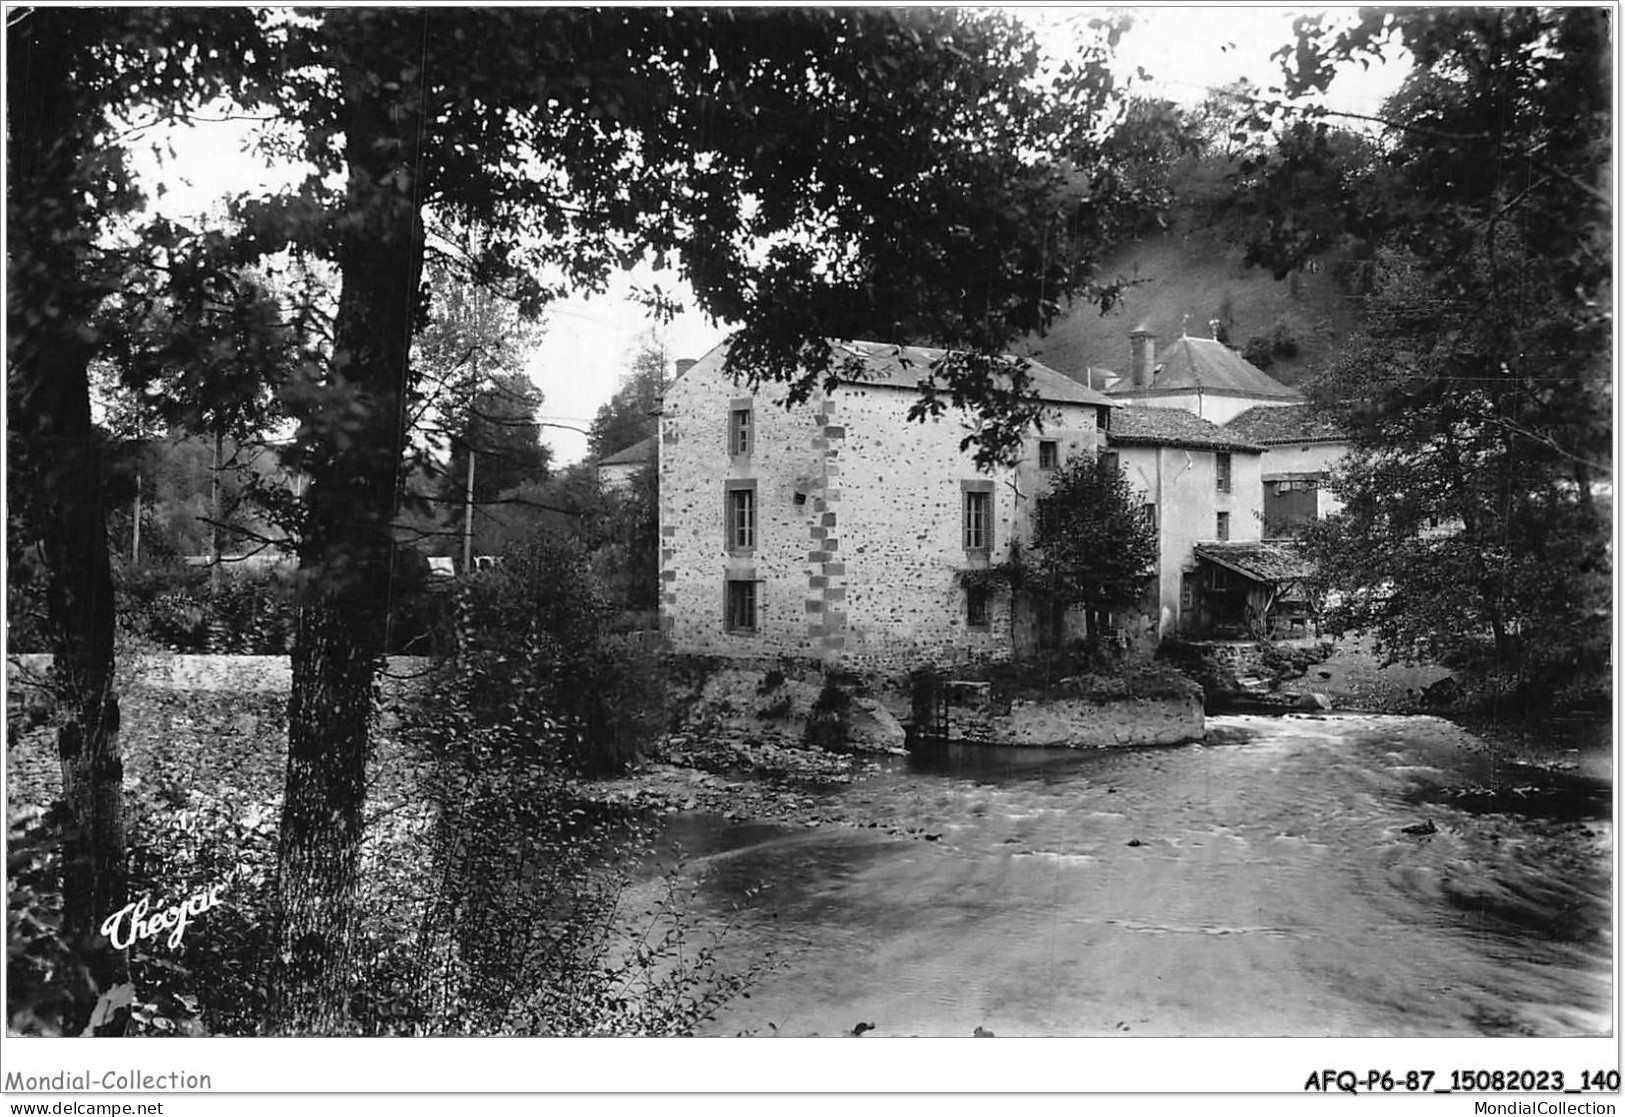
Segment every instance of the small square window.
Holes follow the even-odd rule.
[[[1216,538],[1220,541],[1227,541],[1230,537],[1230,513],[1225,511],[1219,511],[1216,517]]]
[[[1216,453],[1216,488],[1218,492],[1228,493],[1232,492],[1232,456],[1228,453]]]
[[[731,411],[730,426],[730,453],[735,456],[751,454],[753,439],[752,412],[751,408],[736,408]]]
[[[1103,465],[1112,472],[1117,472],[1120,468],[1120,462],[1119,455],[1115,452],[1101,452],[1100,459]]]
[[[758,625],[757,614],[758,599],[757,582],[746,580],[730,580],[725,583],[725,630],[732,632],[742,632],[755,631]]]
[[[730,550],[748,550],[755,547],[756,520],[755,490],[746,488],[727,490],[727,545]]]
[[[968,587],[966,594],[966,622],[968,627],[974,629],[986,629],[990,628],[991,608],[991,593],[986,587]]]
[[[965,491],[964,496],[964,546],[966,550],[985,551],[992,549],[992,528],[991,515],[992,493],[984,491]]]
[[[1040,440],[1038,450],[1038,456],[1039,468],[1045,470],[1052,470],[1057,468],[1059,463],[1059,453],[1057,440]]]

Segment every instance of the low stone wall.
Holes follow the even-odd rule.
[[[1105,747],[1171,745],[1203,740],[1206,733],[1201,698],[1168,696],[1153,698],[1124,698],[1102,701],[1085,698],[1062,698],[1040,701],[1015,699],[1008,713],[954,711],[950,719],[949,738],[980,743],[1040,747],[1099,748]]]
[[[151,654],[141,656],[135,667],[134,676],[138,685],[160,689],[262,693],[288,693],[291,689],[291,664],[288,656],[218,655],[174,655]],[[26,654],[8,657],[7,687],[18,687],[43,682],[53,658],[47,654]],[[389,657],[382,682],[386,688],[422,675],[430,669],[433,661],[422,657]]]

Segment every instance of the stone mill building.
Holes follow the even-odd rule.
[[[665,392],[660,417],[661,626],[670,647],[679,652],[745,658],[784,656],[819,658],[858,667],[903,668],[927,659],[1003,658],[1035,636],[1033,624],[1012,607],[1010,592],[968,584],[962,573],[1005,560],[1013,542],[1029,542],[1035,498],[1048,486],[1047,474],[1076,452],[1100,452],[1117,401],[1033,361],[1024,365],[1048,412],[1042,431],[1031,431],[1018,466],[980,473],[960,446],[973,417],[950,409],[939,421],[911,422],[907,414],[938,350],[858,341],[834,342],[843,370],[834,386],[787,410],[779,385],[748,391],[723,370],[726,342],[685,370]]]

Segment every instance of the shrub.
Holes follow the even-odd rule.
[[[121,628],[137,641],[182,654],[286,655],[291,651],[297,624],[297,573],[290,567],[255,572],[224,563],[216,583],[206,567],[193,567],[176,560],[119,568],[116,580],[116,607]],[[386,647],[392,654],[432,654],[443,641],[445,596],[428,587],[427,561],[407,547],[397,551]]]
[[[362,968],[353,1015],[366,1034],[684,1035],[752,980],[755,971],[723,972],[710,942],[681,913],[674,874],[662,883],[638,880],[651,841],[640,817],[590,802],[578,793],[573,772],[624,768],[665,724],[663,664],[632,636],[606,632],[613,609],[592,577],[588,555],[577,542],[544,540],[508,552],[500,565],[471,577],[458,589],[454,651],[421,696],[402,711],[398,772],[409,773],[390,808],[381,804],[364,853],[369,884],[358,952]],[[627,896],[659,887],[638,924],[626,918]]]
[[[250,573],[225,567],[217,585],[212,585],[208,569],[172,562],[121,568],[116,581],[117,609],[121,627],[135,639],[178,653],[207,654],[287,654],[295,628],[294,582],[291,572]]]
[[[62,1035],[66,1021],[74,1015],[76,1001],[87,998],[90,975],[61,936],[62,914],[60,887],[60,818],[34,805],[8,807],[7,868],[7,1021],[10,1034]]]
[[[538,702],[511,711],[479,690],[483,675],[461,677],[450,663],[378,717],[361,873],[351,1016],[355,1030],[368,1034],[685,1034],[753,979],[758,966],[724,972],[712,937],[683,914],[676,879],[642,879],[651,839],[639,816],[587,802],[564,763],[570,731]],[[211,885],[224,884],[223,902],[199,917],[177,945],[141,941],[131,951],[130,1033],[148,1035],[253,1035],[264,1027],[275,902],[276,833],[285,768],[285,697],[137,688],[124,701],[131,897],[167,906]],[[59,821],[40,806],[59,790],[48,725],[22,732],[11,719],[8,875],[8,1023],[15,1032],[59,1035],[75,982],[87,979],[60,933]]]
[[[278,796],[285,761],[281,745],[285,704],[283,697],[142,690],[127,693],[123,704],[126,763],[127,850],[130,900],[148,899],[161,910],[213,885],[224,885],[223,903],[198,917],[173,948],[164,940],[139,940],[130,948],[129,1035],[255,1034],[262,1026],[269,941]],[[87,977],[57,933],[61,910],[58,814],[29,804],[56,795],[61,777],[46,770],[52,735],[48,727],[14,741],[10,759],[14,774],[21,764],[26,779],[11,787],[8,911],[10,985],[9,1020],[13,1030],[36,1034],[59,1033],[66,990]]]
[[[1295,358],[1301,353],[1301,344],[1289,330],[1285,322],[1277,321],[1271,332],[1254,336],[1248,340],[1242,350],[1243,357],[1260,370],[1268,370],[1277,359],[1290,360]]]
[[[664,670],[659,655],[633,636],[612,636],[605,629],[613,610],[594,582],[587,554],[578,542],[544,540],[508,552],[501,564],[468,580],[456,605],[456,645],[448,683],[462,712],[478,728],[501,726],[510,734],[528,738],[535,747],[555,750],[559,758],[585,771],[604,772],[627,768],[666,724]]]
[[[404,883],[374,890],[366,926],[364,997],[355,1011],[369,1034],[687,1035],[718,1006],[754,981],[755,968],[726,973],[718,963],[715,939],[700,941],[701,933],[681,912],[675,871],[659,882],[638,881],[637,869],[649,856],[650,836],[640,817],[582,799],[558,759],[568,754],[569,730],[535,701],[518,723],[497,719],[470,705],[471,690],[440,685],[407,720],[406,747],[417,773],[416,809],[394,813],[389,823],[398,837],[368,848],[369,878]],[[640,890],[655,890],[640,922],[627,922],[626,899]]]
[[[1234,693],[1241,688],[1233,671],[1210,653],[1197,646],[1178,639],[1166,639],[1158,649],[1157,657],[1195,682],[1209,696]]]
[[[851,695],[832,680],[825,683],[809,714],[803,738],[808,746],[831,750],[842,750],[849,744],[851,732],[850,719]]]
[[[174,948],[163,938],[138,942],[131,950],[131,975],[137,994],[131,1018],[136,1034],[251,1035],[259,1031],[267,1008],[265,981],[273,940],[277,810],[263,796],[230,786],[190,787],[178,782],[161,785],[141,795],[141,805],[130,812],[133,820],[129,841],[132,901],[147,897],[156,905],[167,906],[219,885],[222,903],[202,914]]]

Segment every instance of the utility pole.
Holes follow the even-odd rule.
[[[142,500],[141,487],[141,475],[138,469],[135,479],[136,486],[132,514],[132,525],[131,561],[132,567],[139,565],[141,526]]]
[[[222,467],[223,445],[222,432],[217,429],[214,434],[213,455],[213,468],[211,472],[210,581],[211,595],[218,593],[221,577],[219,535],[220,507],[220,471]]]
[[[463,572],[466,576],[472,569],[473,518],[475,473],[477,455],[471,445],[467,448],[468,458],[468,467],[466,487],[463,550]]]

